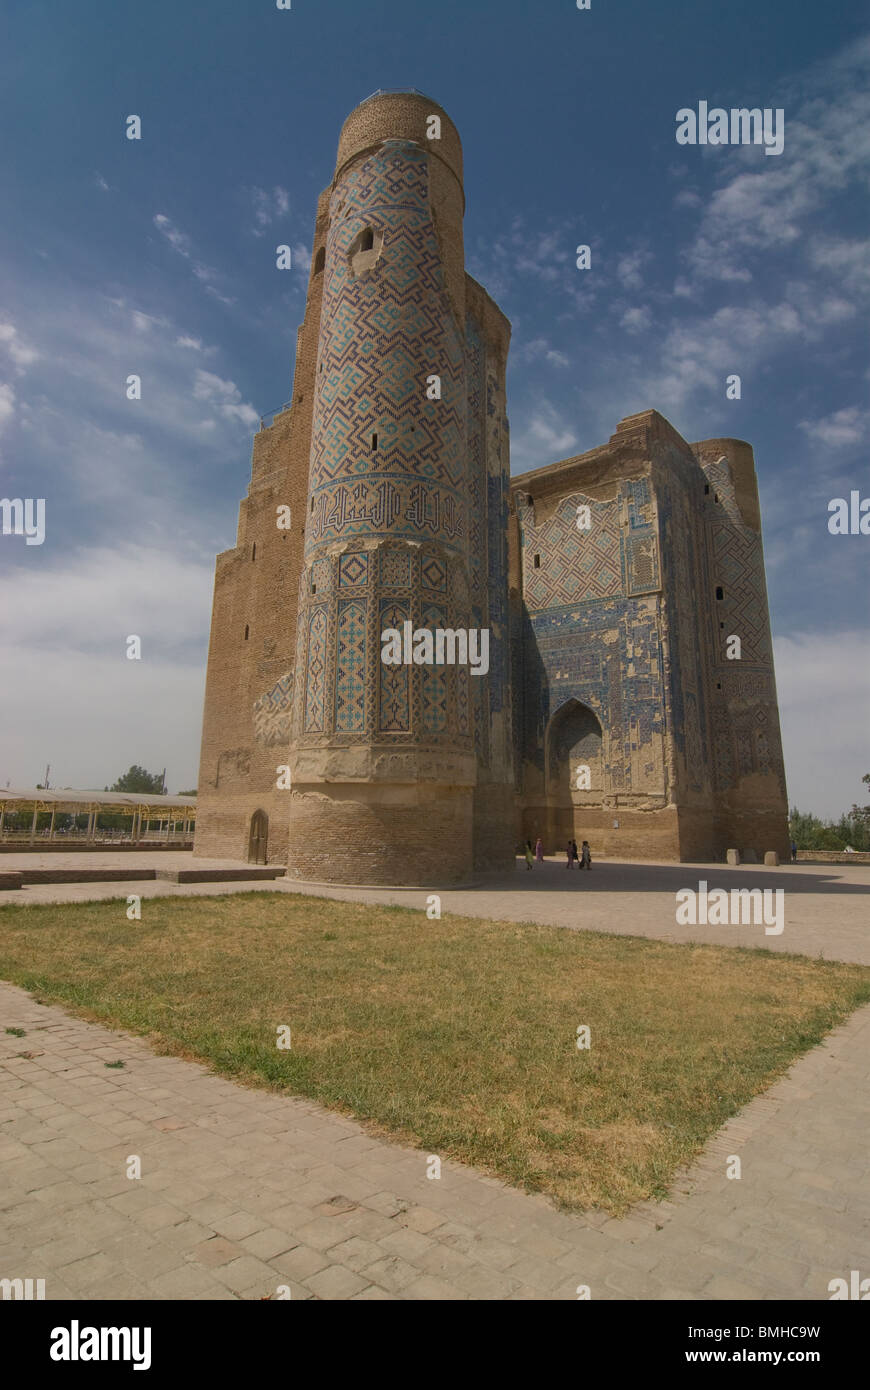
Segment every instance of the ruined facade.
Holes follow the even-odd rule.
[[[690,446],[654,411],[623,421],[608,446],[511,480],[504,380],[511,326],[464,266],[462,156],[458,133],[442,109],[418,93],[377,93],[353,112],[342,130],[333,182],[319,199],[305,317],[298,334],[292,403],[255,436],[251,485],[241,506],[236,547],[217,558],[199,787],[196,853],[287,864],[288,875],[312,881],[391,883],[449,882],[511,864],[519,838],[540,833],[550,847],[586,837],[600,852],[640,857],[711,859],[731,845],[754,852],[786,849],[786,805],[753,461],[750,446],[727,439]],[[464,665],[383,664],[384,630],[487,630],[490,670],[476,676]],[[740,636],[742,656],[728,660],[725,638]]]

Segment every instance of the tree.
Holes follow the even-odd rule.
[[[853,805],[851,814],[853,819],[866,821],[870,826],[870,806],[861,807]],[[870,773],[863,775],[862,780],[864,784],[870,786]]]
[[[137,765],[132,765],[116,782],[110,789],[114,792],[122,792],[156,794],[163,794],[163,773],[150,773],[142,767]]]
[[[198,793],[197,788],[192,789],[179,791],[176,794],[179,796],[187,796],[196,797]]]

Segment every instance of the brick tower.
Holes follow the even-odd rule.
[[[378,93],[355,109],[342,129],[333,184],[320,198],[305,319],[299,334],[292,406],[256,437],[251,489],[241,508],[238,547],[218,558],[205,713],[196,852],[286,862],[291,877],[338,882],[407,883],[461,881],[476,867],[501,868],[512,861],[515,818],[507,605],[508,430],[505,414],[505,372],[510,325],[464,268],[462,156],[458,133],[443,109],[417,92]],[[383,665],[381,633],[411,627],[488,630],[490,671],[475,677],[467,665]],[[275,525],[282,503],[290,508],[290,531]],[[289,766],[291,788],[278,789],[276,771]]]

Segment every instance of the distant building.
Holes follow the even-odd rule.
[[[541,834],[549,850],[586,837],[599,853],[638,858],[700,859],[788,850],[787,809],[753,457],[749,445],[727,438],[690,445],[654,410],[624,419],[607,445],[511,480],[504,380],[511,325],[464,268],[462,156],[458,134],[444,110],[418,92],[378,93],[355,109],[342,128],[334,181],[319,199],[306,310],[298,335],[292,403],[255,437],[250,490],[240,509],[237,546],[217,559],[198,801],[196,853],[286,863],[291,877],[338,882],[406,883],[459,881],[474,871],[507,867],[520,840]],[[488,632],[488,673],[476,676],[468,665],[384,664],[383,633]]]

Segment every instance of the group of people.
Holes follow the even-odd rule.
[[[591,851],[588,841],[584,839],[578,852],[577,841],[572,839],[567,842],[567,859],[566,868],[570,870],[576,865],[581,869],[591,869]],[[533,851],[531,840],[526,840],[525,853],[527,871],[531,871],[535,862],[543,863],[544,857],[544,852],[542,840],[539,836]]]

